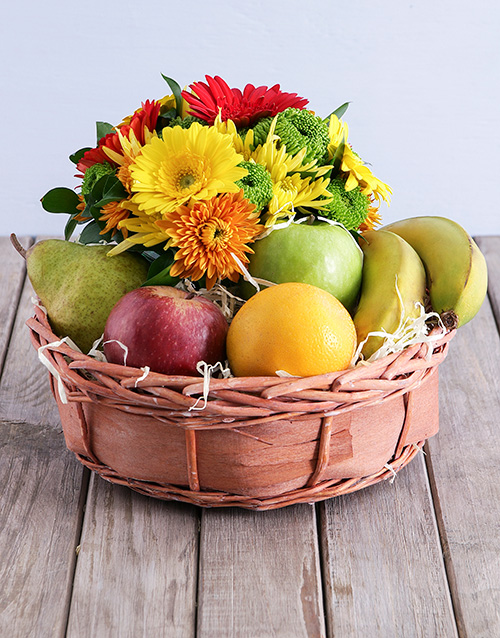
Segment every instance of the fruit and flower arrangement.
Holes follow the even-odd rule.
[[[487,275],[485,259],[468,233],[453,220],[438,216],[410,217],[382,227],[380,205],[390,201],[391,188],[374,174],[350,143],[345,103],[325,117],[310,110],[307,99],[281,90],[280,85],[232,88],[221,78],[206,76],[183,90],[173,79],[163,76],[169,88],[166,97],[146,101],[119,124],[97,123],[97,144],[76,151],[69,159],[76,165],[77,188],[53,188],[40,200],[48,212],[68,215],[64,239],[42,240],[24,252],[30,280],[55,334],[94,356],[104,356],[107,361],[171,375],[215,374],[241,376],[312,376],[364,364],[468,322],[478,311],[486,295]],[[76,241],[70,239],[81,228]]]

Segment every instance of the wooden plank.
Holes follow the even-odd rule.
[[[468,324],[460,329],[450,348],[448,359],[442,367],[441,382],[441,432],[429,444],[429,465],[455,608],[462,636],[485,638],[500,635],[500,424],[499,420],[500,390],[499,372],[500,342],[490,306],[487,301],[478,315]],[[498,261],[490,260],[490,280],[494,285],[500,274]]]
[[[10,336],[25,277],[25,262],[12,246],[10,240],[5,237],[0,237],[0,255],[2,255],[2,267],[0,270],[0,370],[1,370],[5,357]],[[32,240],[28,237],[23,237],[19,239],[23,246],[28,247]]]
[[[96,475],[92,475],[76,571],[67,636],[71,638],[95,636],[127,638],[142,636],[160,636],[164,638],[192,638],[195,634],[195,615],[199,521],[197,508],[179,503],[168,503],[137,494],[127,488],[109,484]]]
[[[200,543],[200,572],[198,626],[198,638],[219,638],[224,635],[233,638],[261,637],[286,638],[313,637],[318,638],[325,636],[315,510],[312,505],[298,505],[267,512],[254,512],[242,510],[209,510],[203,512]]]
[[[63,636],[67,619],[68,604],[81,518],[80,496],[82,487],[83,469],[65,447],[57,412],[50,393],[47,372],[39,363],[37,356],[29,341],[25,320],[31,313],[31,287],[28,283],[24,288],[4,367],[0,388],[0,580],[0,635],[23,638],[30,636]],[[18,277],[13,277],[12,284],[0,298],[0,305],[16,298]]]
[[[489,273],[488,288],[489,299],[497,322],[497,326],[500,326],[500,280],[499,276],[500,272],[500,236],[485,236],[481,237],[477,237],[476,240],[487,261]]]
[[[328,635],[355,638],[386,638],[390,636],[451,638],[457,635],[431,499],[422,455],[418,455],[410,464],[399,472],[392,485],[387,481],[358,492],[322,503],[321,529],[324,565]]]

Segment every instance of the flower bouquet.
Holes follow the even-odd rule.
[[[184,500],[202,505],[267,509],[298,502],[309,502],[352,491],[394,475],[437,430],[437,372],[455,328],[472,319],[486,294],[486,268],[483,256],[466,231],[453,221],[439,216],[405,219],[380,229],[380,203],[389,203],[392,189],[376,176],[349,144],[344,103],[325,118],[310,110],[306,99],[275,86],[231,88],[217,75],[182,89],[173,79],[163,76],[169,87],[168,96],[147,102],[116,126],[98,122],[96,147],[79,149],[70,159],[77,167],[78,189],[54,188],[41,199],[48,212],[68,214],[66,241],[83,225],[77,241],[28,250],[28,273],[41,302],[29,324],[40,357],[50,370],[67,444],[80,461],[106,478],[159,498]],[[64,251],[64,268],[56,266],[49,295],[33,262],[55,251]],[[65,323],[62,310],[76,310]],[[55,305],[55,289],[72,292],[65,292]],[[88,270],[80,265],[100,258]],[[95,302],[91,313],[86,306],[91,296]],[[76,249],[78,265],[69,266]]]
[[[77,240],[85,244],[99,242],[117,243],[111,255],[127,250],[139,251],[151,261],[151,279],[162,284],[186,278],[211,288],[217,279],[236,281],[243,273],[254,241],[281,221],[313,216],[334,220],[353,232],[371,229],[380,223],[379,207],[381,200],[389,201],[391,189],[374,175],[348,142],[348,126],[340,120],[349,105],[345,103],[324,119],[306,108],[309,101],[293,93],[282,92],[278,84],[271,88],[246,85],[243,91],[232,89],[219,77],[206,77],[206,82],[195,82],[184,92],[174,80],[165,77],[172,93],[158,100],[148,100],[117,126],[101,122],[97,124],[97,145],[93,148],[83,148],[70,157],[76,166],[81,183],[76,192],[65,188],[53,189],[42,198],[42,206],[50,212],[70,214],[65,233],[68,240],[78,225],[85,225]]]

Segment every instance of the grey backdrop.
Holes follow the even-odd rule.
[[[67,158],[75,149],[95,144],[95,120],[117,123],[147,98],[154,99],[169,93],[160,73],[172,76],[182,85],[219,73],[232,86],[281,83],[282,89],[306,96],[315,112],[325,116],[344,101],[352,102],[346,115],[353,147],[394,190],[393,204],[382,209],[384,221],[423,214],[450,216],[474,234],[500,234],[498,194],[500,137],[499,97],[500,13],[496,0],[426,0],[402,1],[250,0],[244,3],[218,0],[171,3],[167,1],[91,0],[84,2],[18,0],[10,4],[0,26],[2,152],[0,156],[0,233],[59,235],[66,219],[43,212],[38,199],[53,186],[75,187],[74,168]]]

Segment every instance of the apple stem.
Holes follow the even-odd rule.
[[[20,243],[17,237],[13,232],[10,236],[10,239],[12,244],[18,253],[25,259],[26,259],[26,251],[22,245]]]

